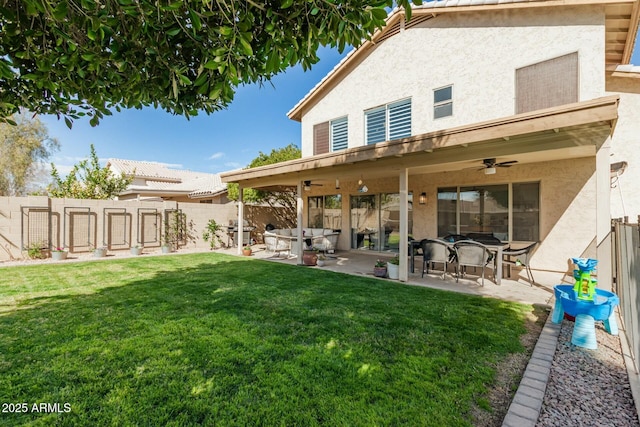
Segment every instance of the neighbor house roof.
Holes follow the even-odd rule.
[[[164,195],[185,195],[191,198],[199,198],[215,196],[227,191],[226,184],[222,183],[219,174],[213,174],[176,169],[172,169],[162,163],[117,159],[109,159],[106,164],[115,172],[133,176],[138,180],[144,180],[146,184],[132,184],[121,194],[134,194],[138,193]]]
[[[374,34],[371,39],[366,41],[359,47],[350,52],[287,113],[291,120],[301,121],[303,114],[311,108],[329,91],[333,88],[368,56],[378,44],[406,29],[410,28],[444,13],[456,13],[474,11],[486,11],[528,8],[591,5],[603,5],[605,9],[605,65],[607,72],[614,73],[619,65],[629,64],[635,43],[640,21],[640,0],[439,0],[425,2],[420,6],[413,6],[411,20],[406,22],[404,9],[397,8],[389,15],[385,27]],[[634,73],[625,73],[624,77],[635,77]]]

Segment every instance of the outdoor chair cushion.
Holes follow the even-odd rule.
[[[297,229],[273,229],[264,233],[264,239],[267,250],[276,252],[285,251],[296,254]],[[331,229],[313,228],[303,228],[305,246],[309,246],[322,251],[333,251],[336,249],[339,233]]]

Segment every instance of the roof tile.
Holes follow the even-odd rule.
[[[122,172],[128,175],[134,175],[135,177],[145,179],[147,185],[131,185],[128,190],[140,191],[149,190],[158,191],[183,192],[191,197],[200,197],[210,195],[214,195],[226,191],[226,184],[222,183],[219,175],[185,170],[172,169],[163,164],[155,162],[148,162],[120,159],[109,159],[107,164],[113,170],[118,173]]]

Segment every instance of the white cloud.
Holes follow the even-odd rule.
[[[53,163],[70,163],[74,164],[86,159],[88,159],[88,155],[87,157],[81,157],[61,156],[54,156],[52,160]]]
[[[209,160],[213,160],[221,158],[225,156],[226,155],[222,152],[218,152],[213,154],[209,157]]]
[[[64,177],[68,175],[71,171],[75,164],[69,165],[59,164],[55,164],[55,166],[60,176],[60,177]]]
[[[53,156],[53,158],[44,165],[45,168],[48,174],[50,174],[51,168],[51,163],[53,163],[57,170],[60,177],[65,178],[76,164],[82,161],[87,159],[87,157],[60,156],[59,156]]]

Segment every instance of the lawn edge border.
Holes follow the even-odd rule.
[[[552,323],[552,315],[550,312],[538,339],[520,383],[501,426],[504,427],[535,427],[541,410],[546,389],[561,327],[561,325]],[[538,367],[538,372],[541,366],[547,373],[544,381],[540,381],[539,376],[531,377],[533,361]],[[525,388],[534,388],[538,393],[526,393]],[[530,394],[536,394],[535,398]]]

